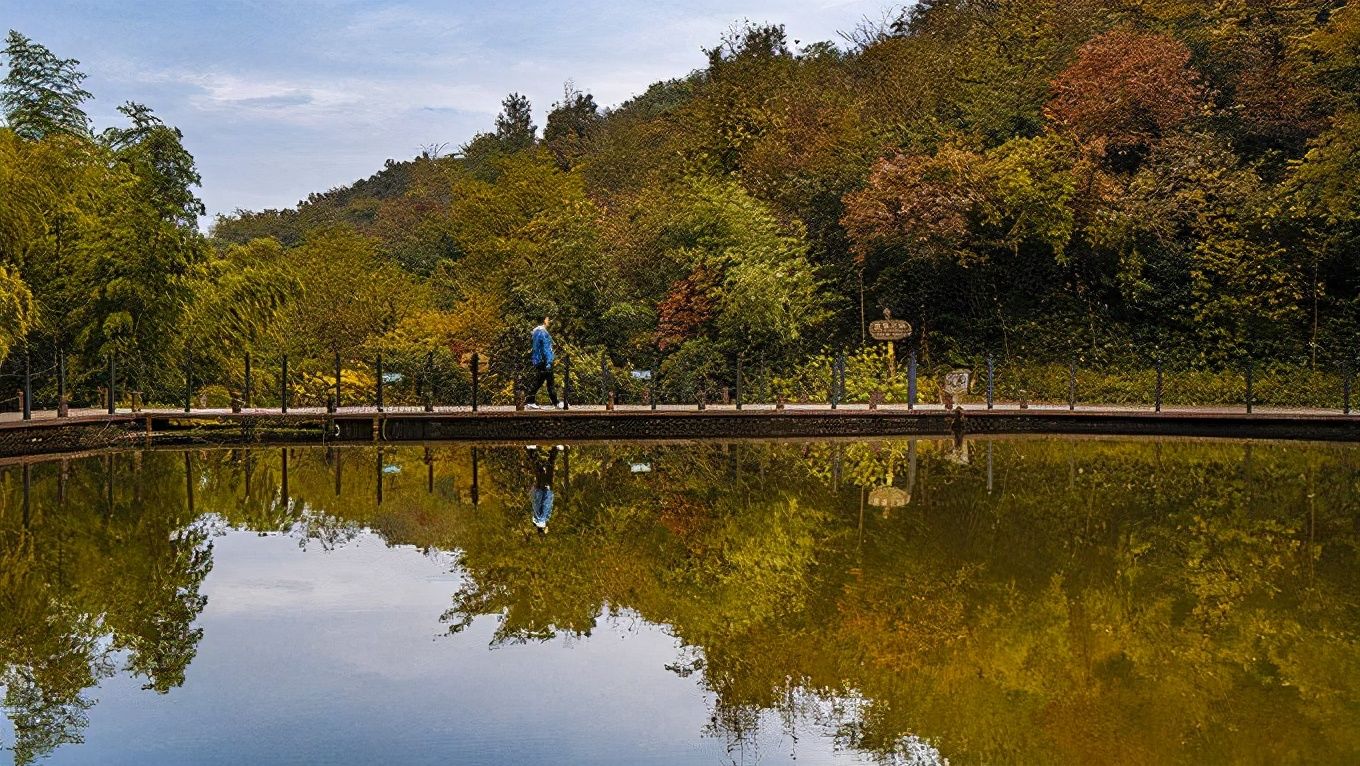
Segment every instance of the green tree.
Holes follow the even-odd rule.
[[[595,346],[618,334],[619,322],[604,319],[613,305],[628,298],[617,275],[616,265],[607,258],[600,227],[601,212],[587,196],[580,175],[561,170],[543,150],[500,158],[494,184],[471,177],[455,183],[448,229],[462,257],[444,270],[440,280],[449,292],[456,313],[480,313],[484,309],[500,318],[495,327],[480,323],[476,345],[486,348],[496,344],[496,361],[510,369],[521,365],[523,344],[529,330],[546,315],[555,316],[557,337]]]
[[[502,101],[503,110],[495,119],[495,134],[504,151],[512,153],[525,150],[533,146],[536,141],[537,128],[533,121],[531,105],[527,97],[517,93],[511,93]]]
[[[817,275],[809,261],[801,227],[782,224],[765,206],[734,183],[693,177],[675,188],[659,213],[646,224],[656,237],[644,247],[662,257],[668,271],[681,276],[669,289],[673,298],[684,292],[711,306],[714,338],[731,354],[767,354],[773,359],[817,340],[811,332],[829,318]],[[670,301],[660,320],[665,324],[674,310],[688,310],[688,302]]]
[[[242,354],[254,350],[273,351],[279,342],[275,332],[284,310],[302,291],[302,282],[294,272],[283,247],[274,239],[258,239],[243,245],[232,245],[212,252],[192,269],[187,278],[187,288],[191,297],[180,327],[187,361],[196,380],[222,382],[244,379]]]
[[[132,384],[150,392],[182,385],[174,361],[180,340],[178,328],[191,295],[186,277],[203,256],[204,244],[196,222],[204,208],[192,190],[200,181],[191,155],[182,147],[180,131],[164,125],[141,105],[129,104],[119,109],[133,121],[129,128],[107,130],[103,137],[116,166],[115,187],[120,191],[100,201],[90,235],[80,243],[76,269],[68,292],[81,296],[72,303],[70,318],[75,328],[75,341],[95,368],[104,353],[126,354]]]
[[[562,170],[569,170],[577,160],[588,152],[591,140],[601,119],[598,108],[592,95],[576,89],[572,82],[565,84],[562,101],[554,103],[548,116],[542,142],[552,152]]]
[[[32,295],[26,284],[14,273],[4,266],[0,264],[0,361],[4,360],[13,346],[23,339],[27,333],[34,314]]]
[[[9,69],[0,88],[0,108],[9,127],[26,140],[38,140],[56,133],[67,133],[86,137],[89,133],[89,120],[82,108],[82,103],[91,98],[91,94],[80,87],[86,76],[77,69],[78,60],[57,58],[50,50],[13,30],[9,30],[3,57]]]
[[[363,352],[370,342],[396,327],[405,315],[420,308],[426,300],[419,286],[392,264],[380,258],[376,241],[346,225],[312,231],[303,245],[287,253],[288,277],[299,282],[297,294],[281,308],[273,340],[281,349],[290,351],[300,358],[325,359],[335,352],[349,355]],[[269,244],[261,243],[255,249],[269,250]]]
[[[132,124],[126,128],[108,128],[100,138],[112,151],[117,161],[129,167],[136,175],[138,183],[135,193],[150,204],[161,221],[181,229],[196,228],[199,218],[207,212],[193,190],[202,184],[192,156],[183,146],[183,134],[176,128],[167,126],[145,106],[132,101],[120,106],[118,111],[130,119]]]

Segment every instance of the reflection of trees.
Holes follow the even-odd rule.
[[[14,754],[18,763],[28,763],[63,743],[80,741],[87,709],[93,704],[86,691],[114,672],[114,653],[125,652],[125,671],[146,679],[146,688],[164,692],[181,684],[202,632],[192,625],[205,603],[198,590],[211,565],[210,545],[185,509],[184,473],[178,456],[166,453],[141,456],[122,455],[81,461],[64,481],[60,462],[33,466],[29,500],[25,506],[19,468],[0,475],[0,492],[5,510],[0,520],[0,663],[6,688],[5,708],[15,726]],[[28,513],[10,512],[27,507]]]
[[[865,658],[857,688],[873,701],[913,700],[871,711],[880,720],[863,744],[876,747],[901,731],[946,732],[945,748],[985,761],[1049,760],[1094,762],[1290,760],[1290,753],[1352,753],[1357,746],[1354,713],[1342,709],[1357,692],[1357,609],[1345,583],[1355,579],[1354,452],[1259,447],[1249,463],[1240,446],[1031,443],[997,445],[998,494],[988,498],[977,470],[926,459],[916,512],[927,522],[907,540],[871,526],[863,553],[862,579],[837,599],[839,614],[816,649]],[[1332,563],[1328,575],[1309,561]],[[833,668],[826,682],[848,677]],[[798,664],[818,667],[815,657]]]
[[[0,586],[4,589],[0,604],[0,661],[4,662],[0,679],[6,689],[4,705],[14,727],[15,741],[12,746],[16,764],[30,763],[64,743],[79,742],[86,722],[85,712],[94,703],[83,692],[114,672],[106,652],[100,648],[100,629],[94,617],[73,613],[70,609],[41,597],[44,588],[37,573],[25,569],[18,557],[6,555],[0,573]]]
[[[197,638],[198,587],[210,564],[206,532],[183,507],[187,485],[195,488],[197,509],[240,527],[340,545],[358,529],[373,528],[390,543],[453,551],[465,576],[444,619],[454,633],[484,614],[499,618],[495,643],[589,635],[599,621],[640,616],[669,628],[687,647],[671,667],[714,692],[713,732],[736,750],[751,741],[768,710],[790,727],[808,721],[888,763],[930,763],[929,739],[955,762],[1341,761],[1360,750],[1354,702],[1360,695],[1360,604],[1355,597],[1360,489],[1354,448],[1054,440],[976,444],[971,466],[951,460],[948,442],[573,448],[558,467],[552,535],[533,534],[521,449],[480,449],[478,503],[472,503],[470,448],[292,450],[287,475],[278,449],[196,453],[187,483],[181,455],[120,456],[115,508],[106,512],[103,458],[75,464],[62,513],[36,511],[26,526],[18,509],[16,470],[0,475],[4,498],[0,632],[11,715],[30,754],[79,737],[87,689],[110,672],[110,648],[129,650],[128,668],[162,691],[180,683]],[[865,512],[866,489],[887,485],[911,494],[906,507]],[[35,467],[33,509],[55,509],[55,464]],[[633,474],[636,462],[651,463],[651,473]]]
[[[1156,762],[1172,760],[1332,759],[1360,748],[1352,702],[1360,684],[1359,611],[1350,589],[1356,575],[1355,453],[1348,449],[1257,446],[1249,459],[1240,445],[1032,442],[992,445],[993,492],[987,492],[984,459],[965,466],[948,459],[950,444],[921,442],[912,504],[891,514],[859,515],[859,488],[880,485],[894,462],[899,482],[907,475],[908,444],[737,447],[735,460],[720,448],[651,451],[656,471],[644,481],[628,474],[626,461],[573,456],[573,490],[560,524],[571,526],[544,546],[521,538],[516,514],[485,514],[457,538],[469,579],[450,614],[465,622],[482,613],[503,616],[497,640],[539,638],[579,629],[602,611],[628,606],[703,651],[705,684],[719,695],[714,725],[740,737],[759,710],[789,710],[788,700],[811,690],[827,699],[854,692],[866,700],[839,729],[848,744],[890,758],[912,732],[930,736],[957,761]]]

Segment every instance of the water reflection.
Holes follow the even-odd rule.
[[[870,506],[881,508],[883,517],[887,518],[891,513],[892,509],[904,507],[910,504],[912,491],[915,485],[917,465],[917,440],[910,440],[907,444],[907,473],[904,486],[898,487],[895,479],[898,463],[893,457],[889,457],[884,478],[882,484],[873,487],[867,491],[867,499]]]
[[[135,679],[147,695],[212,702],[260,682],[252,654],[312,639],[290,627],[298,617],[265,609],[280,587],[311,589],[320,572],[349,570],[324,555],[370,550],[370,539],[417,556],[409,574],[369,584],[378,605],[418,586],[442,602],[432,613],[413,607],[378,619],[337,600],[332,622],[352,624],[351,642],[401,624],[397,636],[443,635],[428,666],[405,656],[368,659],[386,675],[434,675],[436,665],[478,666],[488,645],[540,663],[534,680],[492,679],[481,708],[515,719],[547,690],[579,684],[587,695],[620,694],[606,667],[625,656],[610,648],[599,666],[579,663],[604,641],[645,634],[670,657],[642,663],[621,683],[655,695],[683,681],[708,724],[677,724],[690,739],[708,736],[722,751],[696,753],[674,737],[656,759],[669,762],[780,761],[810,747],[829,760],[921,763],[1353,762],[1360,752],[1360,450],[1346,446],[1080,440],[910,441],[670,446],[287,448],[124,453],[0,468],[0,668],[10,732],[2,739],[19,763],[92,756],[72,743],[110,741],[99,714],[140,721],[138,697],[97,700],[122,679]],[[211,643],[215,606],[249,618],[234,674],[198,684],[189,669],[219,662]],[[214,564],[245,574],[282,559],[271,541],[292,541],[309,563],[305,575],[239,581],[210,599]],[[602,751],[538,756],[512,742],[495,751],[503,761],[605,761]],[[293,739],[324,738],[286,705],[275,712]],[[400,689],[413,706],[437,709],[431,684]],[[356,563],[352,578],[388,565],[376,558]],[[362,687],[329,700],[358,709]],[[195,751],[170,750],[161,762],[199,760]],[[442,754],[468,757],[456,740]],[[357,751],[331,760],[362,761]]]
[[[530,491],[530,517],[539,534],[547,535],[548,522],[552,516],[554,503],[553,480],[555,466],[559,453],[566,449],[562,444],[546,449],[539,449],[537,445],[529,445],[524,448],[534,482]]]

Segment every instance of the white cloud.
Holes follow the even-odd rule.
[[[268,121],[314,127],[330,124],[336,127],[382,123],[397,115],[431,110],[493,114],[499,110],[502,94],[479,85],[421,81],[396,78],[259,78],[236,74],[216,73],[181,75],[167,73],[147,75],[144,80],[158,82],[171,81],[192,88],[186,102],[194,109],[219,116],[230,116],[233,122]]]

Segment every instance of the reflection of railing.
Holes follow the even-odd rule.
[[[604,350],[563,354],[555,368],[556,382],[565,408],[582,405],[703,408],[717,403],[737,408],[791,403],[820,404],[834,409],[851,404],[906,407],[967,405],[994,408],[1135,408],[1153,410],[1197,408],[1228,409],[1249,413],[1263,409],[1352,413],[1357,364],[1347,361],[1315,365],[1256,359],[1219,366],[1147,359],[1145,364],[1092,364],[1079,358],[1031,363],[1020,358],[987,356],[965,364],[926,363],[910,352],[901,367],[884,355],[868,349],[854,353],[838,352],[783,371],[739,357],[699,368],[616,365]],[[146,394],[120,371],[131,363],[113,354],[103,359],[103,368],[70,378],[68,359],[60,354],[41,366],[19,353],[0,367],[0,408],[28,420],[36,411],[61,416],[74,401],[107,412],[147,409],[219,410],[362,409],[393,412],[475,410],[488,406],[524,406],[531,371],[475,353],[460,356],[442,348],[434,351],[386,351],[365,355],[334,353],[324,357],[248,354],[203,374],[189,367],[161,379],[178,377],[183,383]]]

